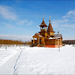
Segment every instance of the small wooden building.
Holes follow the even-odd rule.
[[[40,28],[40,32],[39,33],[35,33],[35,35],[33,37],[32,44],[35,46],[41,46],[42,44],[42,46],[55,48],[56,47],[62,47],[62,35],[61,33],[60,35],[58,30],[58,34],[54,34],[55,32],[52,27],[51,22],[51,20],[49,20],[49,25],[47,26],[44,20],[44,17],[43,20],[41,24],[40,26],[39,24]]]

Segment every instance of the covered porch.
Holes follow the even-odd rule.
[[[35,34],[33,37],[32,43],[35,44],[41,44],[45,45],[45,42],[44,37],[39,34]]]

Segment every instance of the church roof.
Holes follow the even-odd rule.
[[[56,37],[52,38],[54,37],[47,38],[50,39],[57,39],[62,38],[62,34],[55,34],[54,36]]]
[[[32,37],[37,37],[35,36],[39,37],[43,37],[43,36],[37,33],[34,33],[36,34]]]
[[[62,38],[62,34],[55,34],[55,36],[54,34],[55,38]]]
[[[51,23],[50,22],[47,30],[47,32],[54,32],[55,33],[53,30]]]
[[[41,25],[38,25],[43,28],[43,27],[47,27],[46,23],[43,21],[42,21]]]

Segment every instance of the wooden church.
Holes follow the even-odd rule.
[[[49,25],[47,26],[44,20],[44,17],[43,20],[41,24],[40,26],[39,24],[40,28],[40,32],[34,34],[36,35],[33,36],[32,45],[34,46],[41,47],[45,46],[43,47],[52,47],[50,48],[62,47],[62,35],[61,33],[60,35],[58,30],[58,34],[54,34],[55,32],[52,27],[51,22],[51,20],[49,20]]]

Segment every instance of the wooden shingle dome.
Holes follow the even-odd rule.
[[[47,26],[43,20],[41,24],[42,25],[38,25],[43,28],[43,27],[47,27]]]
[[[43,27],[47,27],[46,23],[44,21],[44,17],[43,20],[41,24],[42,25],[38,25],[43,28]]]
[[[47,31],[48,32],[54,32],[55,33],[55,31],[53,31],[52,24],[51,26],[51,21],[49,21],[49,25]]]

